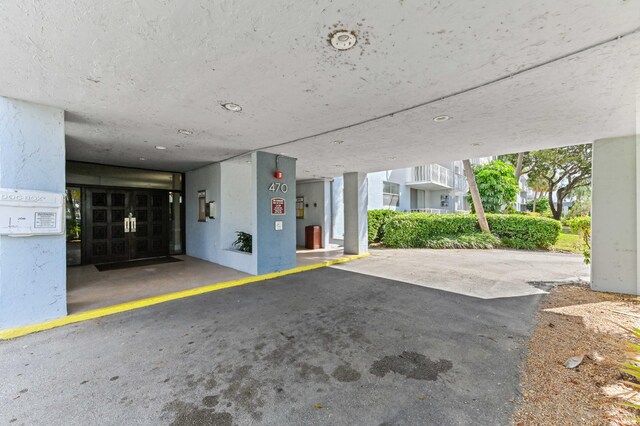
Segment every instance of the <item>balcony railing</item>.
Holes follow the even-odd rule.
[[[413,183],[432,183],[451,188],[454,186],[453,172],[449,169],[441,166],[437,164],[431,164],[427,165],[419,166],[413,168]]]

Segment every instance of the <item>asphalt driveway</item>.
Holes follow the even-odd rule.
[[[518,391],[519,367],[541,295],[484,299],[333,268],[324,268],[264,282],[228,289],[56,329],[0,343],[0,424],[78,424],[272,425],[305,424],[358,425],[509,425]]]

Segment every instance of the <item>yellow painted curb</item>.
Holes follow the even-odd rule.
[[[204,286],[134,301],[74,314],[40,323],[8,329],[0,330],[0,340],[7,340],[33,333],[106,316],[142,308],[170,301],[248,284],[272,279],[342,263],[368,256],[369,252],[364,254],[347,256],[337,259],[294,268],[282,271]]]

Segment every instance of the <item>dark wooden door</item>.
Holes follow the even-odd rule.
[[[135,259],[168,255],[169,249],[169,197],[167,191],[134,190],[131,194],[131,211],[136,221],[135,233],[133,228],[130,233],[131,249],[131,258]]]
[[[86,188],[84,198],[85,218],[83,237],[83,264],[106,263],[169,255],[169,199],[168,192],[159,190],[141,190]],[[127,217],[130,222],[128,229],[124,228]]]
[[[129,192],[125,190],[87,188],[83,197],[85,210],[85,217],[82,243],[83,247],[82,254],[83,263],[97,263],[121,261],[129,259],[129,240],[124,228],[124,221],[129,201]]]

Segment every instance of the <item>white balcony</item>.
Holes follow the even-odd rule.
[[[418,166],[413,168],[412,173],[412,180],[406,184],[412,188],[428,190],[441,190],[452,189],[454,186],[454,173],[449,169],[437,164],[430,164],[428,165]]]

